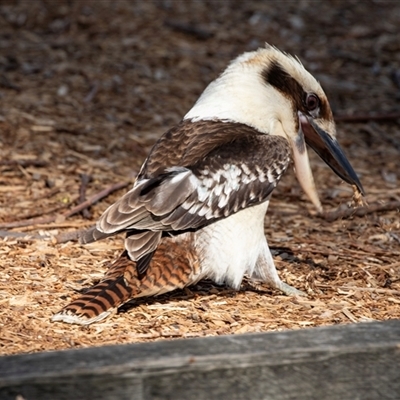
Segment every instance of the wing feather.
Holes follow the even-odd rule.
[[[189,229],[196,229],[222,217],[226,217],[242,209],[265,201],[276,186],[282,174],[286,169],[290,161],[289,145],[285,139],[258,135],[255,140],[237,141],[213,152],[190,168],[182,167],[169,168],[156,177],[139,181],[135,187],[105,212],[98,222],[98,229],[106,234],[127,230],[178,231]]]
[[[162,233],[161,231],[156,232],[152,231],[144,231],[137,233],[136,232],[132,235],[129,235],[125,240],[125,247],[129,254],[131,259],[138,260],[146,254],[155,251],[161,239]]]
[[[98,222],[96,230],[84,238],[86,242],[101,237],[124,231],[128,232],[125,245],[131,259],[138,261],[156,249],[164,231],[168,232],[191,230],[196,230],[221,218],[229,216],[243,209],[266,201],[290,163],[290,148],[286,139],[270,135],[253,134],[235,140],[211,151],[207,156],[188,166],[169,167],[154,176],[139,179],[133,188],[118,201],[106,210]],[[149,261],[147,257],[141,265],[141,275],[145,272]]]

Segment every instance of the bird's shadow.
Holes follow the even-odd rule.
[[[212,281],[207,279],[199,281],[197,284],[181,289],[177,289],[167,293],[158,296],[154,296],[132,299],[118,308],[118,313],[124,313],[142,305],[163,304],[167,304],[172,301],[181,301],[214,295],[222,298],[227,297],[234,297],[241,292],[253,292],[266,295],[271,295],[277,291],[260,282],[253,282],[249,277],[245,276],[239,290],[234,289],[224,284],[219,285]],[[275,257],[280,256],[286,262],[290,264],[308,264],[310,268],[319,268],[326,269],[325,266],[315,262],[311,259],[302,260],[295,255],[292,249],[285,247],[270,246],[271,253]],[[86,293],[92,286],[76,290],[81,294]]]
[[[225,285],[218,285],[210,280],[200,280],[197,284],[181,289],[177,289],[167,293],[157,296],[146,297],[133,299],[118,308],[118,313],[122,313],[127,312],[141,305],[163,304],[167,304],[173,301],[180,301],[189,300],[201,297],[207,298],[205,297],[212,295],[216,295],[219,297],[235,297],[238,291]]]
[[[163,304],[167,304],[172,301],[180,301],[215,295],[222,298],[226,297],[230,298],[234,297],[241,292],[254,292],[260,294],[271,295],[277,291],[264,285],[254,284],[251,279],[245,276],[239,290],[234,289],[226,285],[218,285],[210,280],[201,280],[196,284],[183,289],[179,289],[157,296],[148,297],[133,299],[118,308],[118,313],[122,313],[127,312],[141,305]],[[314,262],[312,259],[302,260],[297,257],[290,248],[284,247],[270,247],[273,256],[277,256],[284,255],[284,260],[290,264],[297,263],[302,263],[306,262],[311,268],[323,268],[324,266]]]
[[[301,259],[297,256],[295,254],[293,250],[288,247],[284,247],[270,246],[270,250],[273,256],[273,257],[280,256],[282,260],[291,264],[297,263],[298,264],[306,264],[311,268],[327,269],[327,267],[321,263],[317,263],[313,260],[311,258]]]

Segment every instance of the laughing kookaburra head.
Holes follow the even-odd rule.
[[[264,233],[264,219],[272,192],[292,160],[300,184],[316,208],[321,211],[321,204],[316,191],[307,154],[306,143],[320,156],[337,175],[363,193],[361,183],[336,140],[335,124],[327,98],[320,85],[297,59],[267,45],[257,51],[246,53],[235,59],[219,77],[209,85],[180,123],[165,133],[155,145],[143,165],[132,189],[104,212],[96,226],[83,235],[82,242],[87,243],[120,233],[125,233],[125,251],[110,267],[103,280],[54,316],[52,320],[72,323],[87,324],[103,319],[115,308],[133,298],[160,294],[195,283],[204,277],[238,288],[246,274],[290,295],[303,293],[281,281],[277,274]]]

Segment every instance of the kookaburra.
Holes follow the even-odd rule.
[[[125,232],[125,251],[110,267],[103,280],[54,316],[53,321],[82,324],[89,324],[107,317],[112,310],[131,299],[144,296],[157,295],[193,284],[204,278],[238,289],[245,274],[289,295],[303,293],[280,280],[264,234],[264,220],[271,194],[289,165],[293,160],[296,175],[303,189],[318,210],[322,210],[315,187],[307,153],[306,143],[321,157],[336,174],[363,194],[363,188],[357,176],[336,140],[335,124],[327,98],[320,85],[298,60],[268,45],[256,51],[245,53],[232,61],[223,73],[209,85],[180,123],[165,133],[157,142],[145,161],[131,190],[106,210],[95,226],[84,234],[81,241],[87,243]]]

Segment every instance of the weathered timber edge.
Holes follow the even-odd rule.
[[[18,395],[27,400],[98,399],[142,400],[155,399],[244,399],[248,400],[267,399],[279,400],[348,399],[400,399],[400,320],[366,323],[291,331],[203,338],[123,345],[0,357],[0,400],[16,399]]]

